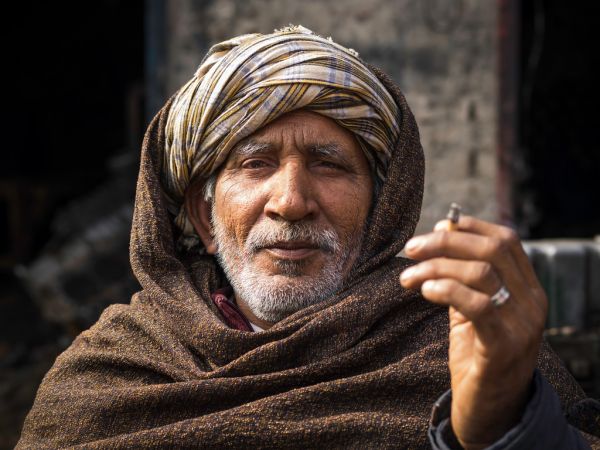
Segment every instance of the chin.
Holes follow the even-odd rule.
[[[237,295],[241,296],[256,317],[271,322],[277,322],[300,310],[318,303],[329,297],[337,291],[341,285],[343,277],[336,271],[326,271],[318,276],[309,276],[305,274],[290,275],[286,274],[267,275],[244,268],[240,273],[233,276],[230,281]]]

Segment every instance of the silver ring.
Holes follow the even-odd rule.
[[[498,291],[492,296],[491,296],[490,300],[494,307],[499,307],[506,303],[510,297],[510,293],[503,284]]]

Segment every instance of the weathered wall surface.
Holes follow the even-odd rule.
[[[496,109],[496,3],[473,0],[350,0],[344,1],[306,0],[301,2],[286,0],[221,0],[213,1],[173,0],[168,2],[166,11],[165,48],[166,78],[165,95],[171,94],[192,75],[210,45],[238,34],[253,32],[267,33],[290,23],[303,25],[324,36],[332,36],[335,41],[358,51],[365,60],[382,68],[401,86],[413,110],[420,128],[427,164],[425,200],[419,230],[426,231],[446,213],[449,203],[455,201],[461,203],[466,212],[488,219],[496,219],[495,177]]]

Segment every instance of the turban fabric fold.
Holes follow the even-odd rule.
[[[176,216],[175,222],[186,237],[195,235],[182,204],[186,188],[193,179],[210,177],[224,163],[235,144],[285,113],[302,108],[324,115],[354,133],[366,156],[376,177],[383,181],[392,150],[399,135],[399,110],[392,97],[379,80],[360,60],[357,53],[320,36],[301,26],[286,28],[268,35],[248,34],[217,44],[211,48],[192,79],[178,91],[169,112],[165,132],[166,137],[163,160],[162,181],[171,213]]]

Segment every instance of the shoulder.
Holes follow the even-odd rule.
[[[113,386],[177,381],[188,377],[188,371],[193,363],[174,356],[190,353],[181,349],[182,345],[172,331],[164,325],[158,310],[154,311],[151,307],[136,304],[135,297],[131,304],[114,304],[105,309],[96,323],[89,329],[81,333],[65,351],[59,356],[44,379],[40,388],[40,393],[55,389],[79,388],[83,385],[105,386]]]

